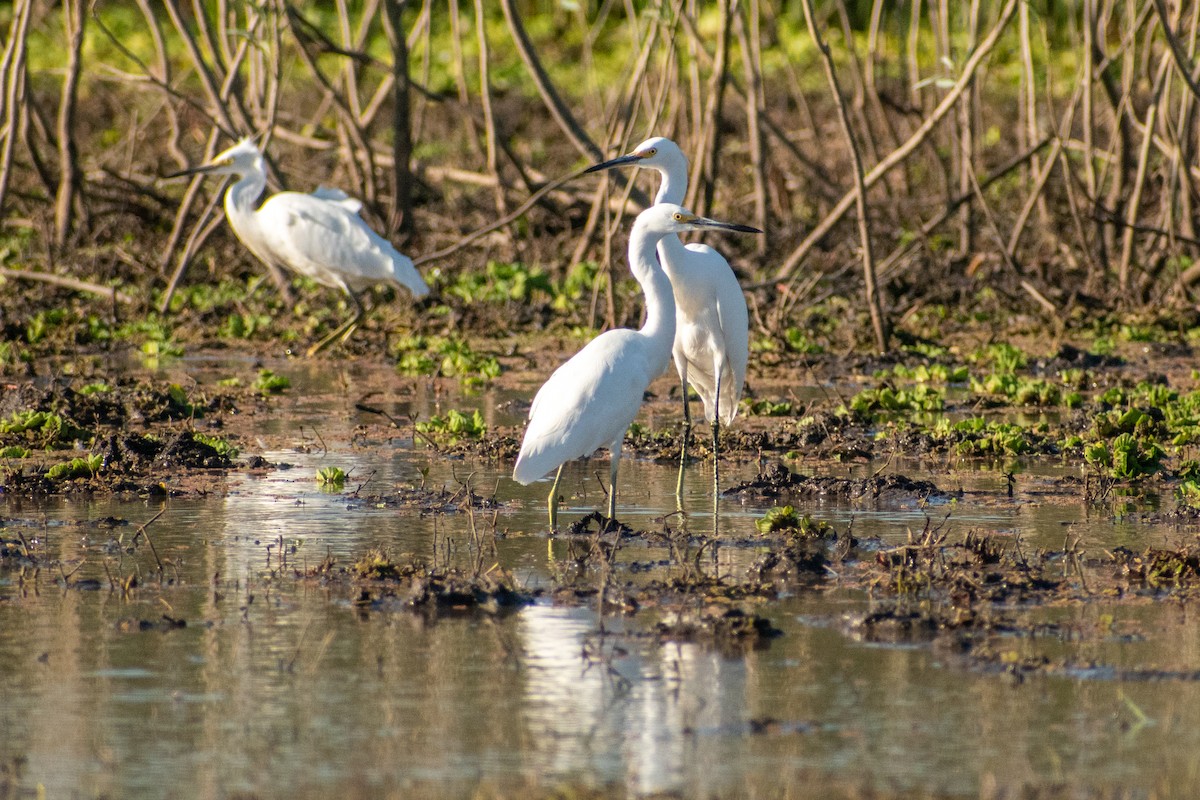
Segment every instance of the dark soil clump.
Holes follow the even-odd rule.
[[[754,645],[782,635],[767,618],[733,607],[711,606],[697,613],[683,613],[669,620],[660,621],[655,629],[663,640],[688,642],[701,641],[712,641],[722,647],[734,645]]]
[[[369,506],[418,511],[423,514],[432,513],[457,513],[468,509],[487,510],[500,509],[504,505],[494,497],[484,497],[465,486],[453,491],[443,488],[411,487],[397,487],[392,493],[380,495],[356,495],[349,499],[354,506]]]
[[[493,613],[516,609],[533,603],[538,593],[527,591],[520,586],[514,576],[506,570],[496,568],[474,573],[454,568],[443,569],[430,566],[419,560],[397,561],[379,551],[372,551],[350,568],[336,567],[330,559],[301,576],[335,584],[342,583],[357,589],[359,593],[354,603],[361,610],[417,610],[429,612],[469,612],[478,611]]]
[[[725,490],[724,495],[756,500],[777,498],[793,500],[816,499],[853,500],[869,499],[908,498],[924,499],[950,496],[931,482],[893,474],[872,476],[865,479],[853,479],[828,476],[805,476],[794,473],[781,464],[776,464],[760,474],[754,479]]]

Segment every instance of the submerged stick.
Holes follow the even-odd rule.
[[[135,535],[140,535],[144,536],[157,563],[160,576],[164,574],[165,570],[163,563],[151,538],[148,531],[149,526],[162,516],[167,509],[163,508],[150,519],[146,522],[140,525]]]

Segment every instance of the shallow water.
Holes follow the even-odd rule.
[[[709,644],[661,642],[643,621],[540,601],[512,613],[455,615],[360,609],[343,589],[288,576],[331,557],[346,565],[375,547],[444,564],[500,563],[530,589],[552,587],[568,544],[545,537],[545,483],[519,488],[494,464],[439,458],[398,433],[383,445],[315,432],[339,414],[369,425],[373,415],[336,408],[299,390],[286,417],[270,424],[295,438],[290,448],[261,452],[268,460],[293,466],[259,475],[230,473],[223,498],[135,502],[7,501],[0,539],[25,541],[62,565],[62,574],[0,573],[0,794],[69,797],[461,797],[477,790],[514,793],[579,784],[633,794],[674,791],[685,797],[805,797],[870,790],[972,797],[1029,786],[1081,798],[1097,787],[1126,787],[1137,796],[1189,796],[1200,771],[1200,682],[1185,679],[1147,680],[1135,670],[1200,671],[1200,627],[1186,602],[1095,603],[1021,611],[1057,624],[1048,635],[1012,639],[1015,654],[1064,656],[1095,668],[1029,678],[975,669],[928,645],[888,646],[859,641],[839,621],[873,604],[858,590],[803,591],[757,608],[784,633],[759,647],[727,651]],[[1011,499],[1000,473],[896,462],[888,467],[964,492],[955,502],[862,504],[813,503],[803,512],[896,543],[932,523],[1017,537],[1032,547],[1060,547],[1068,532],[1089,549],[1190,541],[1194,531],[1115,518],[1047,488],[1065,464],[1022,471]],[[361,481],[363,496],[421,482],[471,487],[507,502],[495,517],[495,550],[477,551],[471,526],[491,532],[493,511],[431,515],[373,506],[352,496]],[[674,509],[674,468],[627,458],[621,471],[621,516],[636,528],[655,529]],[[571,465],[564,478],[565,520],[603,506],[606,460]],[[688,485],[689,526],[709,529],[712,499],[704,464],[696,464]],[[721,530],[748,533],[765,507],[726,499],[721,503]],[[312,478],[317,467],[331,463],[353,472],[343,494],[321,493]],[[427,415],[440,401],[435,390],[419,386],[387,411]],[[752,548],[724,547],[715,570],[736,575],[754,560]],[[480,405],[495,422],[513,419],[507,397],[487,394],[454,402]],[[144,544],[127,551],[137,526],[166,510],[147,530],[169,579],[160,586],[154,556]],[[141,575],[143,587],[126,596],[109,590],[109,575]],[[667,552],[633,542],[631,559],[667,562]],[[755,474],[754,463],[726,467],[724,485]],[[65,588],[63,578],[96,580],[93,589]],[[877,464],[838,468],[845,474],[872,474]],[[332,379],[354,403],[353,380]],[[160,626],[165,614],[187,626]],[[1112,633],[1073,637],[1072,629]]]

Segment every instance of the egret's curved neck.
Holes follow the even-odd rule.
[[[243,220],[247,220],[257,208],[257,202],[266,185],[266,176],[260,165],[255,165],[254,169],[250,170],[228,189],[225,196],[224,203],[227,214],[236,229]]]
[[[660,261],[669,279],[673,282],[682,278],[681,270],[686,261],[688,251],[678,235],[672,233],[662,237],[657,246],[657,250],[660,257]]]
[[[634,276],[642,287],[646,302],[646,319],[640,331],[662,350],[661,356],[664,360],[669,358],[675,334],[676,320],[675,304],[671,284],[657,258],[656,248],[664,234],[650,232],[635,223],[629,242],[629,263]]]
[[[655,204],[669,203],[683,205],[687,190],[688,178],[687,161],[682,159],[657,168],[661,178],[661,182],[655,198]]]

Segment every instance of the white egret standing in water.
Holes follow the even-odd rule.
[[[743,292],[726,259],[711,246],[695,243],[684,245],[675,234],[660,240],[657,250],[673,290],[678,315],[672,354],[681,383],[685,425],[677,485],[677,498],[681,504],[687,446],[691,425],[688,397],[688,384],[694,387],[703,401],[706,419],[712,425],[714,495],[719,495],[718,439],[720,423],[730,424],[736,415],[745,380],[748,357],[748,314]],[[668,138],[654,137],[639,144],[629,154],[589,167],[587,173],[628,165],[656,169],[662,177],[655,204],[682,203],[687,191],[688,160],[678,145]]]
[[[636,218],[629,239],[628,255],[630,267],[646,297],[646,321],[640,330],[618,329],[603,333],[555,371],[537,393],[530,408],[528,424],[513,474],[515,480],[526,485],[558,469],[549,497],[550,530],[557,530],[558,487],[563,465],[607,445],[611,455],[608,518],[615,519],[617,474],[624,435],[640,408],[645,390],[668,366],[676,333],[676,315],[672,287],[655,253],[665,236],[692,230],[727,230],[758,233],[758,229],[699,217],[679,205],[662,203],[644,211]]]
[[[379,282],[404,286],[418,299],[430,291],[409,258],[399,253],[388,241],[369,228],[359,215],[361,202],[336,189],[320,187],[311,194],[283,192],[270,196],[260,207],[256,204],[267,183],[262,153],[253,142],[245,138],[204,165],[167,176],[171,178],[196,174],[235,175],[241,178],[226,191],[224,202],[227,218],[239,240],[261,261],[291,270],[327,287],[341,289],[350,299],[354,307],[353,317],[308,350],[310,357],[340,337],[348,338],[365,313],[356,292]]]

